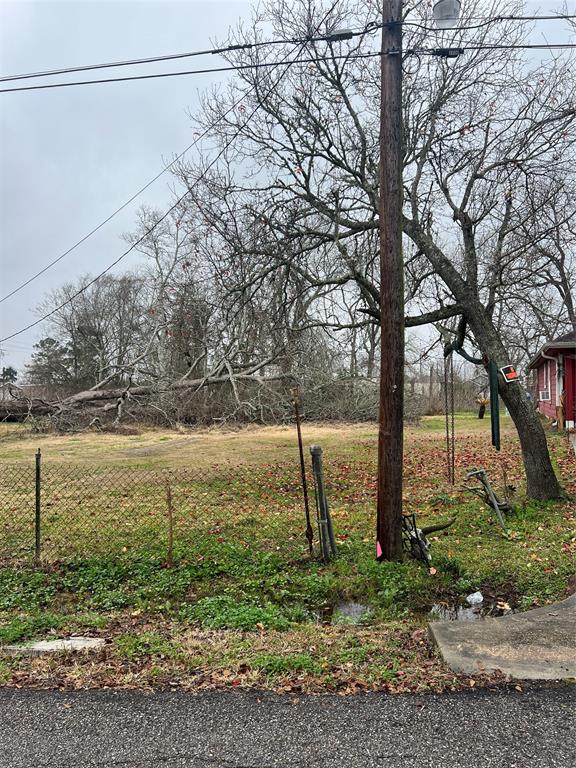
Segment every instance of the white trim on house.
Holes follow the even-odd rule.
[[[559,342],[555,343],[552,341],[545,344],[541,349],[528,363],[525,370],[530,370],[535,367],[537,362],[542,359],[546,359],[545,356],[550,349],[564,349],[573,350],[576,344],[572,341]]]
[[[549,359],[545,359],[542,368],[543,373],[542,386],[542,390],[539,389],[539,393],[538,397],[539,401],[547,402],[551,401],[550,373],[550,365],[551,361]]]

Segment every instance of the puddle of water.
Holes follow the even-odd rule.
[[[345,624],[357,625],[362,623],[369,618],[371,611],[369,607],[363,604],[351,601],[342,601],[335,604],[323,606],[313,614],[318,622],[326,625]]]
[[[486,601],[472,606],[464,604],[452,603],[438,603],[433,605],[429,613],[429,619],[436,621],[440,620],[447,621],[475,621],[487,617],[498,617],[511,614],[514,610],[499,608],[497,602]]]
[[[427,617],[433,621],[475,621],[485,617],[497,617],[510,614],[515,612],[508,608],[500,608],[497,601],[485,600],[481,603],[471,606],[465,603],[451,602],[434,603]],[[371,613],[370,607],[364,604],[352,601],[342,601],[337,603],[324,605],[312,613],[318,623],[326,625],[357,625],[365,623],[370,619]]]
[[[324,625],[328,625],[332,623],[332,618],[334,610],[334,605],[325,605],[311,612],[311,614],[316,622]]]
[[[431,609],[429,615],[430,619],[434,620],[449,621],[457,620],[470,621],[474,621],[483,617],[483,613],[480,606],[466,606],[443,604],[434,604]]]
[[[367,619],[371,612],[369,607],[363,604],[355,602],[339,602],[334,609],[331,624],[357,624],[361,623]]]

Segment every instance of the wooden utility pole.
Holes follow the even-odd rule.
[[[402,131],[402,26],[402,0],[384,0],[381,67],[380,171],[379,178],[380,210],[380,294],[381,340],[377,516],[377,558],[384,560],[402,560],[402,484],[403,448],[404,323],[403,259],[402,254],[402,160],[403,154]]]

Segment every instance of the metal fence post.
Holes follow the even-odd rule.
[[[41,451],[38,447],[35,457],[35,552],[34,561],[36,565],[39,565],[41,560]]]
[[[306,525],[306,537],[308,542],[309,552],[312,557],[313,552],[313,532],[310,517],[308,494],[308,489],[305,466],[299,407],[299,398],[300,394],[298,385],[292,389],[293,402],[296,422],[302,483]]]
[[[326,563],[332,555],[336,555],[336,546],[328,504],[325,490],[322,459],[322,448],[316,444],[310,447],[316,495],[316,499],[321,551],[323,559]]]

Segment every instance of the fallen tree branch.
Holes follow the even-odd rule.
[[[257,375],[260,370],[274,361],[274,356],[240,371],[233,371],[230,365],[228,373],[199,378],[173,381],[162,386],[154,382],[148,384],[107,389],[92,389],[79,392],[57,401],[48,401],[27,398],[17,394],[16,390],[9,392],[14,399],[0,402],[0,418],[25,418],[32,415],[39,416],[61,415],[65,412],[78,411],[95,404],[116,401],[115,407],[134,397],[151,396],[161,393],[185,391],[191,389],[199,390],[204,387],[223,385],[235,380],[251,380],[258,384],[292,377],[286,374],[264,378]]]

